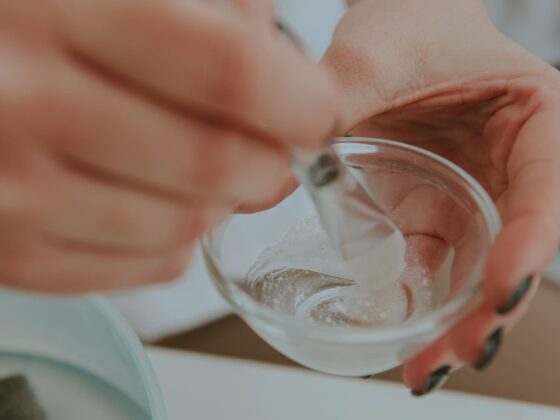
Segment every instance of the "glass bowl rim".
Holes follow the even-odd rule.
[[[202,250],[205,261],[214,283],[219,291],[232,307],[235,312],[247,321],[258,319],[268,324],[267,329],[276,328],[282,331],[289,330],[291,335],[297,335],[323,342],[350,343],[379,343],[412,338],[433,331],[442,323],[450,324],[458,320],[468,311],[481,301],[481,287],[483,277],[471,287],[433,312],[414,320],[395,325],[371,327],[357,326],[330,326],[311,323],[305,323],[260,304],[252,299],[249,295],[224,276],[217,265],[210,241],[212,232],[202,238]],[[482,213],[491,245],[501,228],[501,220],[493,201],[485,190],[471,175],[454,163],[430,151],[408,144],[386,139],[363,137],[335,137],[333,144],[359,144],[396,149],[402,152],[427,158],[459,176],[461,182]]]

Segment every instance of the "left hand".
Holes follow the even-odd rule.
[[[343,95],[343,131],[357,135],[392,138],[428,149],[456,163],[475,177],[494,199],[505,225],[488,255],[483,303],[442,337],[407,362],[404,369],[404,382],[418,394],[426,393],[441,383],[448,365],[452,371],[466,364],[484,368],[493,357],[501,339],[501,332],[509,330],[525,311],[536,286],[538,275],[557,253],[560,228],[560,73],[531,55],[498,32],[487,17],[482,1],[448,0],[364,0],[352,7],[341,22],[323,61],[335,74]]]

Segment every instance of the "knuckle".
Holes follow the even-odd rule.
[[[43,141],[47,138],[58,139],[71,137],[65,134],[76,125],[77,110],[70,102],[71,92],[61,89],[61,79],[59,63],[48,55],[44,55],[42,51],[37,51],[35,57],[30,59],[27,52],[23,55],[9,56],[5,57],[8,61],[6,71],[0,81],[0,130],[10,134],[23,133],[37,141]]]
[[[31,86],[25,89],[21,89],[23,92],[4,99],[5,120],[9,118],[9,121],[4,121],[4,127],[9,131],[28,132],[36,142],[45,141],[64,144],[76,137],[74,132],[77,125],[78,116],[75,109],[69,105],[63,94],[47,86]]]
[[[20,132],[29,128],[37,120],[37,116],[53,113],[54,99],[62,95],[53,82],[54,71],[52,59],[47,56],[39,49],[33,52],[36,54],[29,54],[28,47],[16,44],[9,46],[6,51],[6,43],[0,46],[0,57],[4,58],[2,77],[0,81],[0,120],[3,128],[12,131]]]

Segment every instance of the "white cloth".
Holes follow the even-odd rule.
[[[214,289],[199,252],[197,253],[191,269],[175,283],[152,287],[130,293],[121,294],[112,298],[113,302],[118,306],[144,340],[153,340],[178,331],[193,328],[222,316],[229,311],[228,307]],[[491,16],[501,30],[545,60],[560,63],[560,0],[487,0]],[[328,46],[331,35],[338,20],[344,11],[344,0],[278,0],[278,7],[281,18],[301,37],[311,52],[318,58]]]

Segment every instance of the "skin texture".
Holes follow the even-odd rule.
[[[408,362],[403,373],[406,384],[416,390],[425,389],[430,373],[448,365],[453,369],[482,361],[486,339],[499,327],[510,328],[526,309],[537,281],[519,305],[504,316],[495,311],[507,304],[514,289],[529,275],[542,271],[558,247],[560,203],[560,81],[558,73],[498,33],[489,21],[480,2],[473,0],[364,0],[355,2],[341,23],[323,62],[336,80],[339,98],[326,72],[314,65],[273,29],[272,3],[253,0],[222,1],[84,0],[16,1],[0,0],[0,245],[0,278],[3,285],[49,292],[70,293],[126,287],[171,279],[184,269],[196,239],[235,208],[251,211],[273,204],[295,187],[288,166],[290,147],[316,147],[333,128],[338,103],[341,133],[392,138],[427,148],[454,161],[475,176],[496,201],[505,225],[488,258],[483,303],[447,334]],[[465,231],[432,227],[426,219],[406,228],[428,269],[435,270],[451,244],[457,245]],[[404,184],[383,191],[402,211],[439,198]],[[443,203],[432,207],[451,222],[456,215]]]
[[[540,273],[557,253],[560,227],[560,74],[500,34],[489,20],[481,2],[457,0],[362,0],[353,4],[339,25],[331,46],[323,60],[335,75],[342,94],[342,130],[356,135],[389,138],[420,146],[446,157],[466,170],[482,184],[496,203],[503,221],[503,228],[489,254],[485,271],[484,302],[447,334],[406,363],[403,374],[405,383],[414,390],[425,389],[430,373],[447,364],[455,371],[464,364],[477,365],[483,360],[485,342],[499,326],[508,331],[525,311],[538,281],[534,281],[530,290],[514,309],[503,315],[497,313],[497,308],[507,305],[515,289],[530,275]],[[452,228],[442,231],[420,221],[414,228],[421,246],[430,249],[431,263],[436,267],[441,250],[453,243]],[[404,204],[418,205],[421,194],[406,185],[389,193]],[[449,209],[443,205],[432,208],[443,220],[450,215]]]
[[[184,270],[196,239],[242,203],[254,208],[279,200],[293,185],[289,165],[290,147],[314,148],[333,128],[335,116],[336,91],[326,72],[295,50],[271,25],[272,2],[224,1],[83,0],[15,1],[0,0],[0,221],[0,283],[12,287],[62,293],[121,288],[172,279]]]

